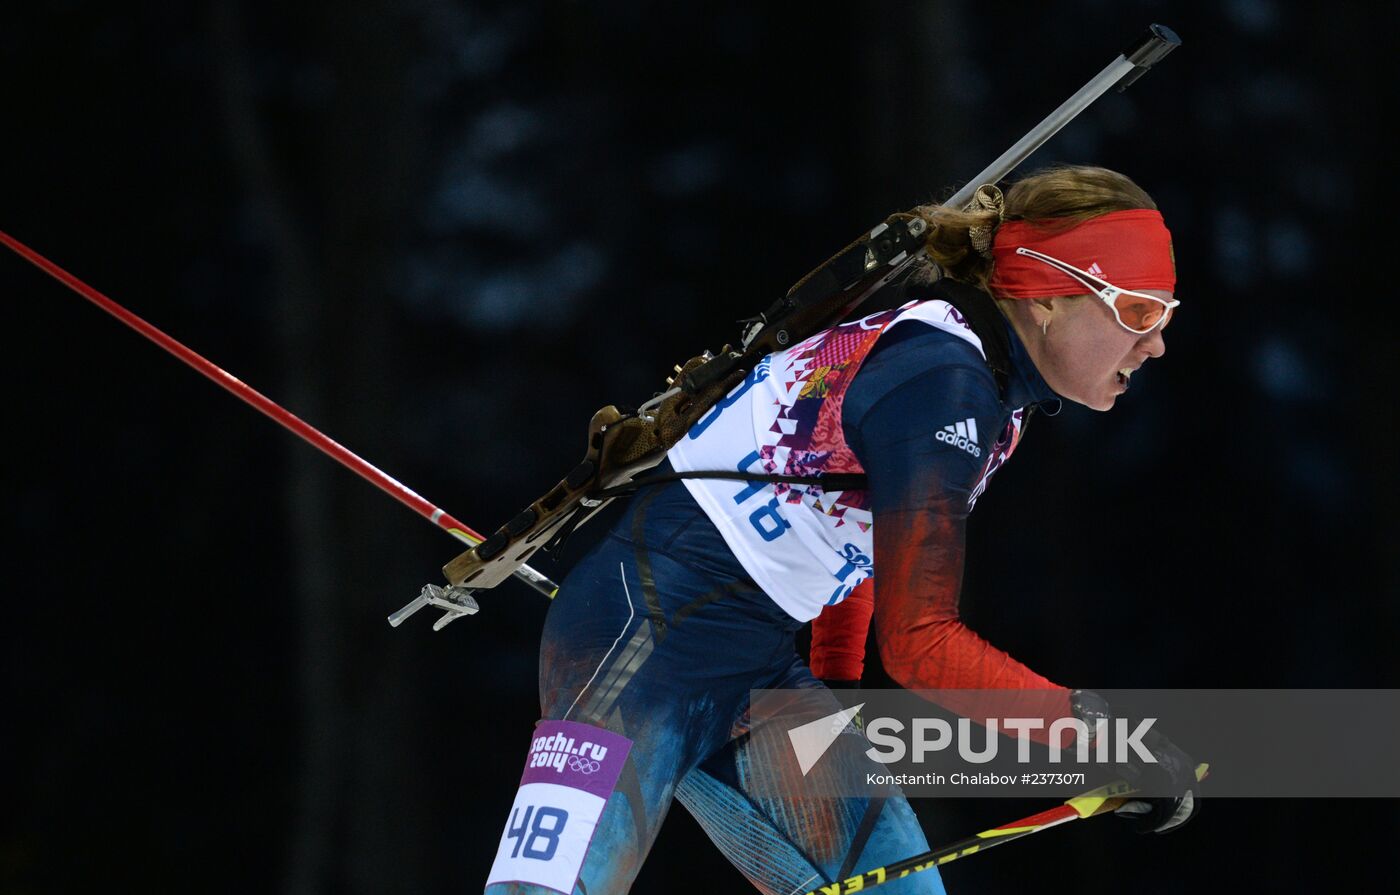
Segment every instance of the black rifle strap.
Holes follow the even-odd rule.
[[[662,473],[640,477],[630,482],[589,493],[590,498],[611,498],[629,494],[645,486],[684,479],[721,479],[809,485],[818,485],[827,491],[861,490],[867,486],[867,477],[862,473],[840,473],[806,476],[791,476],[779,474],[762,474],[720,470],[716,471],[701,470],[697,471]]]
[[[597,501],[629,496],[644,487],[688,478],[723,479],[811,485],[820,485],[827,491],[861,490],[867,487],[867,477],[863,474],[838,473],[819,476],[789,476],[777,474],[752,474],[739,471],[720,471],[669,472],[645,475],[626,483],[589,492],[587,501]],[[591,507],[586,502],[573,511],[542,549],[555,554],[572,533],[590,513]]]
[[[1012,368],[1010,340],[1007,321],[990,295],[978,288],[945,277],[932,285],[900,283],[898,288],[904,291],[903,301],[936,299],[945,301],[955,308],[981,342],[986,363],[996,382],[1001,400],[1005,403]]]

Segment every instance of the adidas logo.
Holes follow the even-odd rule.
[[[935,435],[936,440],[956,447],[967,452],[975,458],[980,458],[981,450],[977,442],[977,431],[975,419],[969,418],[964,421],[946,426]]]
[[[1087,271],[1088,273],[1101,279],[1106,278],[1102,270],[1096,262],[1092,262]]]

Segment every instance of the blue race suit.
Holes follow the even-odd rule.
[[[895,787],[872,798],[784,799],[755,794],[755,781],[788,780],[796,792],[805,784],[790,750],[760,749],[748,732],[747,706],[751,688],[824,688],[797,653],[794,637],[801,626],[758,588],[680,481],[642,488],[607,535],[569,574],[549,611],[540,650],[541,717],[594,724],[631,739],[632,747],[585,852],[574,891],[583,895],[627,892],[674,798],[684,804],[730,861],[762,892],[791,895],[926,851],[928,844],[908,803]],[[1016,409],[1054,398],[1011,331],[1012,376],[1003,397],[977,348],[947,333],[912,322],[896,326],[880,339],[849,387],[841,417],[846,436],[867,474],[876,527],[876,564],[896,564],[892,554],[913,550],[931,554],[940,581],[961,579],[963,522],[991,470],[968,450],[935,437],[952,421],[976,419],[981,458],[991,458]],[[883,769],[863,754],[868,744],[859,736],[841,736],[811,774],[864,776]],[[944,892],[936,869],[884,886],[892,894]],[[509,881],[488,886],[489,895],[552,891],[541,886]],[[986,647],[1000,674],[1015,660]],[[890,580],[925,573],[900,566]],[[876,605],[887,599],[876,574]],[[931,517],[937,525],[910,524]]]

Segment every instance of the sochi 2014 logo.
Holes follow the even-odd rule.
[[[550,736],[538,737],[533,741],[527,763],[527,768],[552,767],[561,774],[566,766],[572,771],[585,774],[593,774],[599,770],[609,748],[586,740],[577,744],[574,738],[557,733]]]

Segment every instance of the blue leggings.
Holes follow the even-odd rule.
[[[574,889],[580,895],[626,893],[654,841],[674,797],[687,808],[729,860],[763,893],[791,895],[923,852],[928,846],[911,808],[896,788],[873,798],[777,798],[767,792],[800,792],[821,774],[863,775],[883,769],[866,757],[864,737],[843,735],[806,778],[782,737],[751,737],[746,709],[751,688],[824,688],[796,653],[794,637],[800,626],[754,585],[681,482],[647,488],[631,499],[626,515],[569,574],[549,611],[541,644],[540,691],[542,717],[604,727],[633,741],[631,751],[600,817]],[[944,892],[936,869],[883,886],[891,895]],[[488,886],[487,895],[551,892],[538,885],[507,883]],[[832,697],[831,712],[842,709]]]

